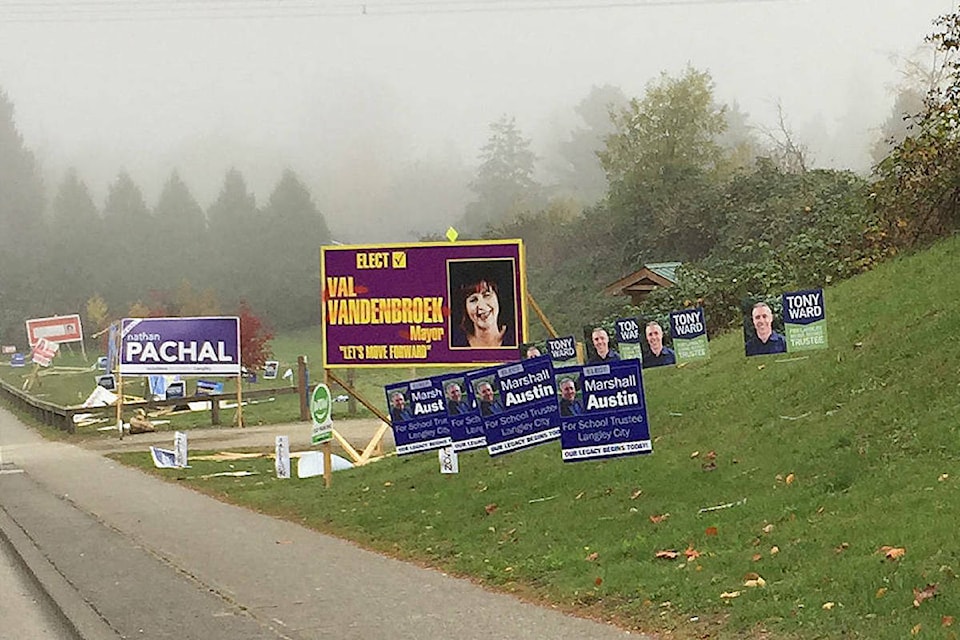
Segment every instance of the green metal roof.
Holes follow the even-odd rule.
[[[674,283],[677,283],[676,269],[683,263],[679,262],[663,262],[661,263],[650,263],[643,265],[648,269]]]

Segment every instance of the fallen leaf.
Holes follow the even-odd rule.
[[[834,608],[835,604],[834,602],[826,602],[820,607],[824,610],[831,610]]]
[[[756,579],[745,580],[744,585],[746,587],[752,588],[755,587],[763,587],[767,584],[763,578],[758,576]]]
[[[762,370],[765,369],[765,365],[763,364],[759,365],[757,367],[758,370]]]
[[[489,515],[493,514],[497,509],[498,507],[499,506],[495,503],[490,503],[485,506],[485,512]]]
[[[724,592],[720,594],[720,598],[725,599],[730,599],[738,597],[741,595],[741,591],[733,591],[731,592]]]
[[[911,630],[911,635],[915,635],[914,636],[919,634],[922,628],[922,625],[918,623],[918,624],[914,626]]]
[[[938,480],[941,482],[945,481],[949,478],[949,474],[945,473],[944,473],[939,476]]]
[[[678,552],[674,550],[663,550],[655,552],[655,558],[666,559],[674,559],[678,557]]]
[[[775,528],[773,524],[769,524],[765,526],[762,529],[763,532],[768,534],[772,532]]]
[[[513,572],[514,570],[515,569],[511,566],[508,566],[504,568],[505,573],[506,572]]]
[[[842,542],[839,546],[835,548],[835,553],[839,554],[841,553],[849,547],[849,543],[845,542]]]
[[[631,500],[635,500],[636,499],[642,495],[642,491],[641,489],[637,489],[631,493]]]
[[[717,456],[716,452],[713,449],[703,456],[708,460],[715,460]]]
[[[762,555],[760,554],[754,554],[752,557],[752,561],[755,562],[759,561],[762,559]]]
[[[684,554],[688,560],[692,560],[697,558],[701,555],[699,551],[695,550],[692,545],[688,545],[688,548],[684,552]]]
[[[877,591],[875,595],[876,598],[881,598],[885,595],[887,591],[887,587],[882,587],[877,590]]]
[[[389,481],[387,481],[384,483],[384,487],[388,487],[392,486],[393,483]]]
[[[825,510],[826,509],[822,506],[818,508],[816,512],[818,515],[823,514],[823,513]]]
[[[594,582],[597,587],[598,587],[602,584],[603,580],[602,577],[598,577],[600,576],[596,577]]]
[[[775,545],[771,547],[770,551],[770,555],[774,555],[779,554],[780,550],[778,546]]]
[[[702,464],[702,470],[707,471],[712,471],[716,469],[717,467],[716,463],[711,461],[711,462],[706,463]]]
[[[655,524],[659,524],[670,516],[669,512],[661,515],[653,515],[649,516],[649,520]]]
[[[894,561],[904,556],[906,552],[905,548],[901,548],[888,546],[881,546],[877,553],[883,553],[886,559]]]
[[[952,625],[954,621],[954,617],[952,616],[943,616],[941,619],[941,625],[944,627],[952,626]]]
[[[708,536],[716,536],[718,535],[718,531],[717,527],[713,526],[712,526],[705,528],[705,535]]]
[[[937,584],[928,584],[927,586],[919,590],[916,588],[913,589],[914,599],[913,603],[914,607],[919,607],[923,601],[933,598],[936,594],[938,586]]]
[[[578,500],[582,498],[585,494],[586,493],[582,491],[575,496],[575,500]]]
[[[599,557],[599,556],[598,552],[593,552],[586,556],[585,560],[591,562],[596,561]]]
[[[786,476],[785,481],[786,484],[789,485],[793,483],[795,479],[795,474],[791,473]]]
[[[696,458],[699,456],[699,450],[692,452],[690,456],[691,459]]]

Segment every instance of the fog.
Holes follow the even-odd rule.
[[[263,204],[285,167],[295,170],[309,186],[336,237],[348,241],[411,240],[416,233],[447,228],[471,196],[468,185],[492,121],[511,114],[546,166],[560,138],[577,125],[573,108],[593,87],[611,83],[636,98],[660,72],[679,73],[688,65],[711,71],[719,101],[737,101],[755,126],[774,128],[779,106],[816,166],[870,169],[869,146],[892,106],[898,61],[920,46],[935,17],[956,8],[953,0],[570,1],[566,0],[385,0],[363,4],[329,0],[74,0],[0,0],[0,86],[15,105],[17,126],[43,166],[48,187],[55,188],[67,167],[76,167],[101,206],[108,187],[121,169],[131,173],[151,207],[170,172],[176,168],[204,208],[216,197],[227,169],[237,167]]]

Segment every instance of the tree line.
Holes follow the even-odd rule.
[[[578,329],[581,324],[623,315],[657,316],[686,306],[705,306],[711,330],[735,326],[743,300],[788,290],[822,286],[860,272],[900,251],[924,244],[957,228],[960,196],[960,74],[955,55],[960,36],[960,18],[955,12],[938,19],[929,40],[938,60],[935,72],[905,83],[873,152],[877,163],[872,175],[814,168],[802,144],[781,120],[773,131],[754,126],[737,105],[718,102],[710,73],[693,68],[650,81],[643,95],[630,99],[614,86],[595,87],[575,110],[582,124],[557,143],[559,152],[548,172],[560,178],[551,186],[538,183],[537,156],[512,117],[505,116],[493,123],[470,189],[475,194],[454,225],[465,238],[523,238],[527,247],[529,288],[556,326]],[[275,330],[311,326],[319,323],[319,246],[331,241],[327,221],[294,171],[285,171],[265,203],[258,203],[239,170],[228,171],[217,199],[204,211],[177,172],[172,172],[155,203],[147,203],[139,186],[125,171],[118,174],[102,203],[96,203],[76,171],[68,171],[47,202],[38,163],[16,129],[13,104],[0,92],[0,341],[22,343],[25,318],[78,311],[96,325],[122,316],[236,313],[245,300],[245,313],[261,314]],[[605,285],[649,262],[682,262],[677,286],[653,293],[639,310],[600,293]],[[446,224],[423,239],[442,239]]]

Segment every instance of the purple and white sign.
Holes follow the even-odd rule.
[[[441,376],[388,385],[384,388],[398,456],[451,446],[450,425]]]
[[[650,453],[652,449],[643,390],[641,362],[631,359],[602,364],[561,368],[556,370],[562,431],[561,435],[562,457],[565,462],[616,457],[637,454]]]
[[[240,336],[239,317],[194,317],[190,318],[124,318],[121,325],[120,373],[124,375],[175,374],[187,375],[196,374],[239,376],[241,371]]]
[[[540,356],[513,364],[492,368],[477,373],[467,372],[467,380],[473,389],[481,416],[489,455],[495,456],[533,446],[560,438],[558,407],[553,382],[553,368],[549,356]]]
[[[483,422],[471,387],[467,382],[465,374],[461,373],[447,374],[440,377],[445,395],[446,406],[449,419],[450,433],[454,451],[459,452],[485,447],[486,443],[483,428]]]

